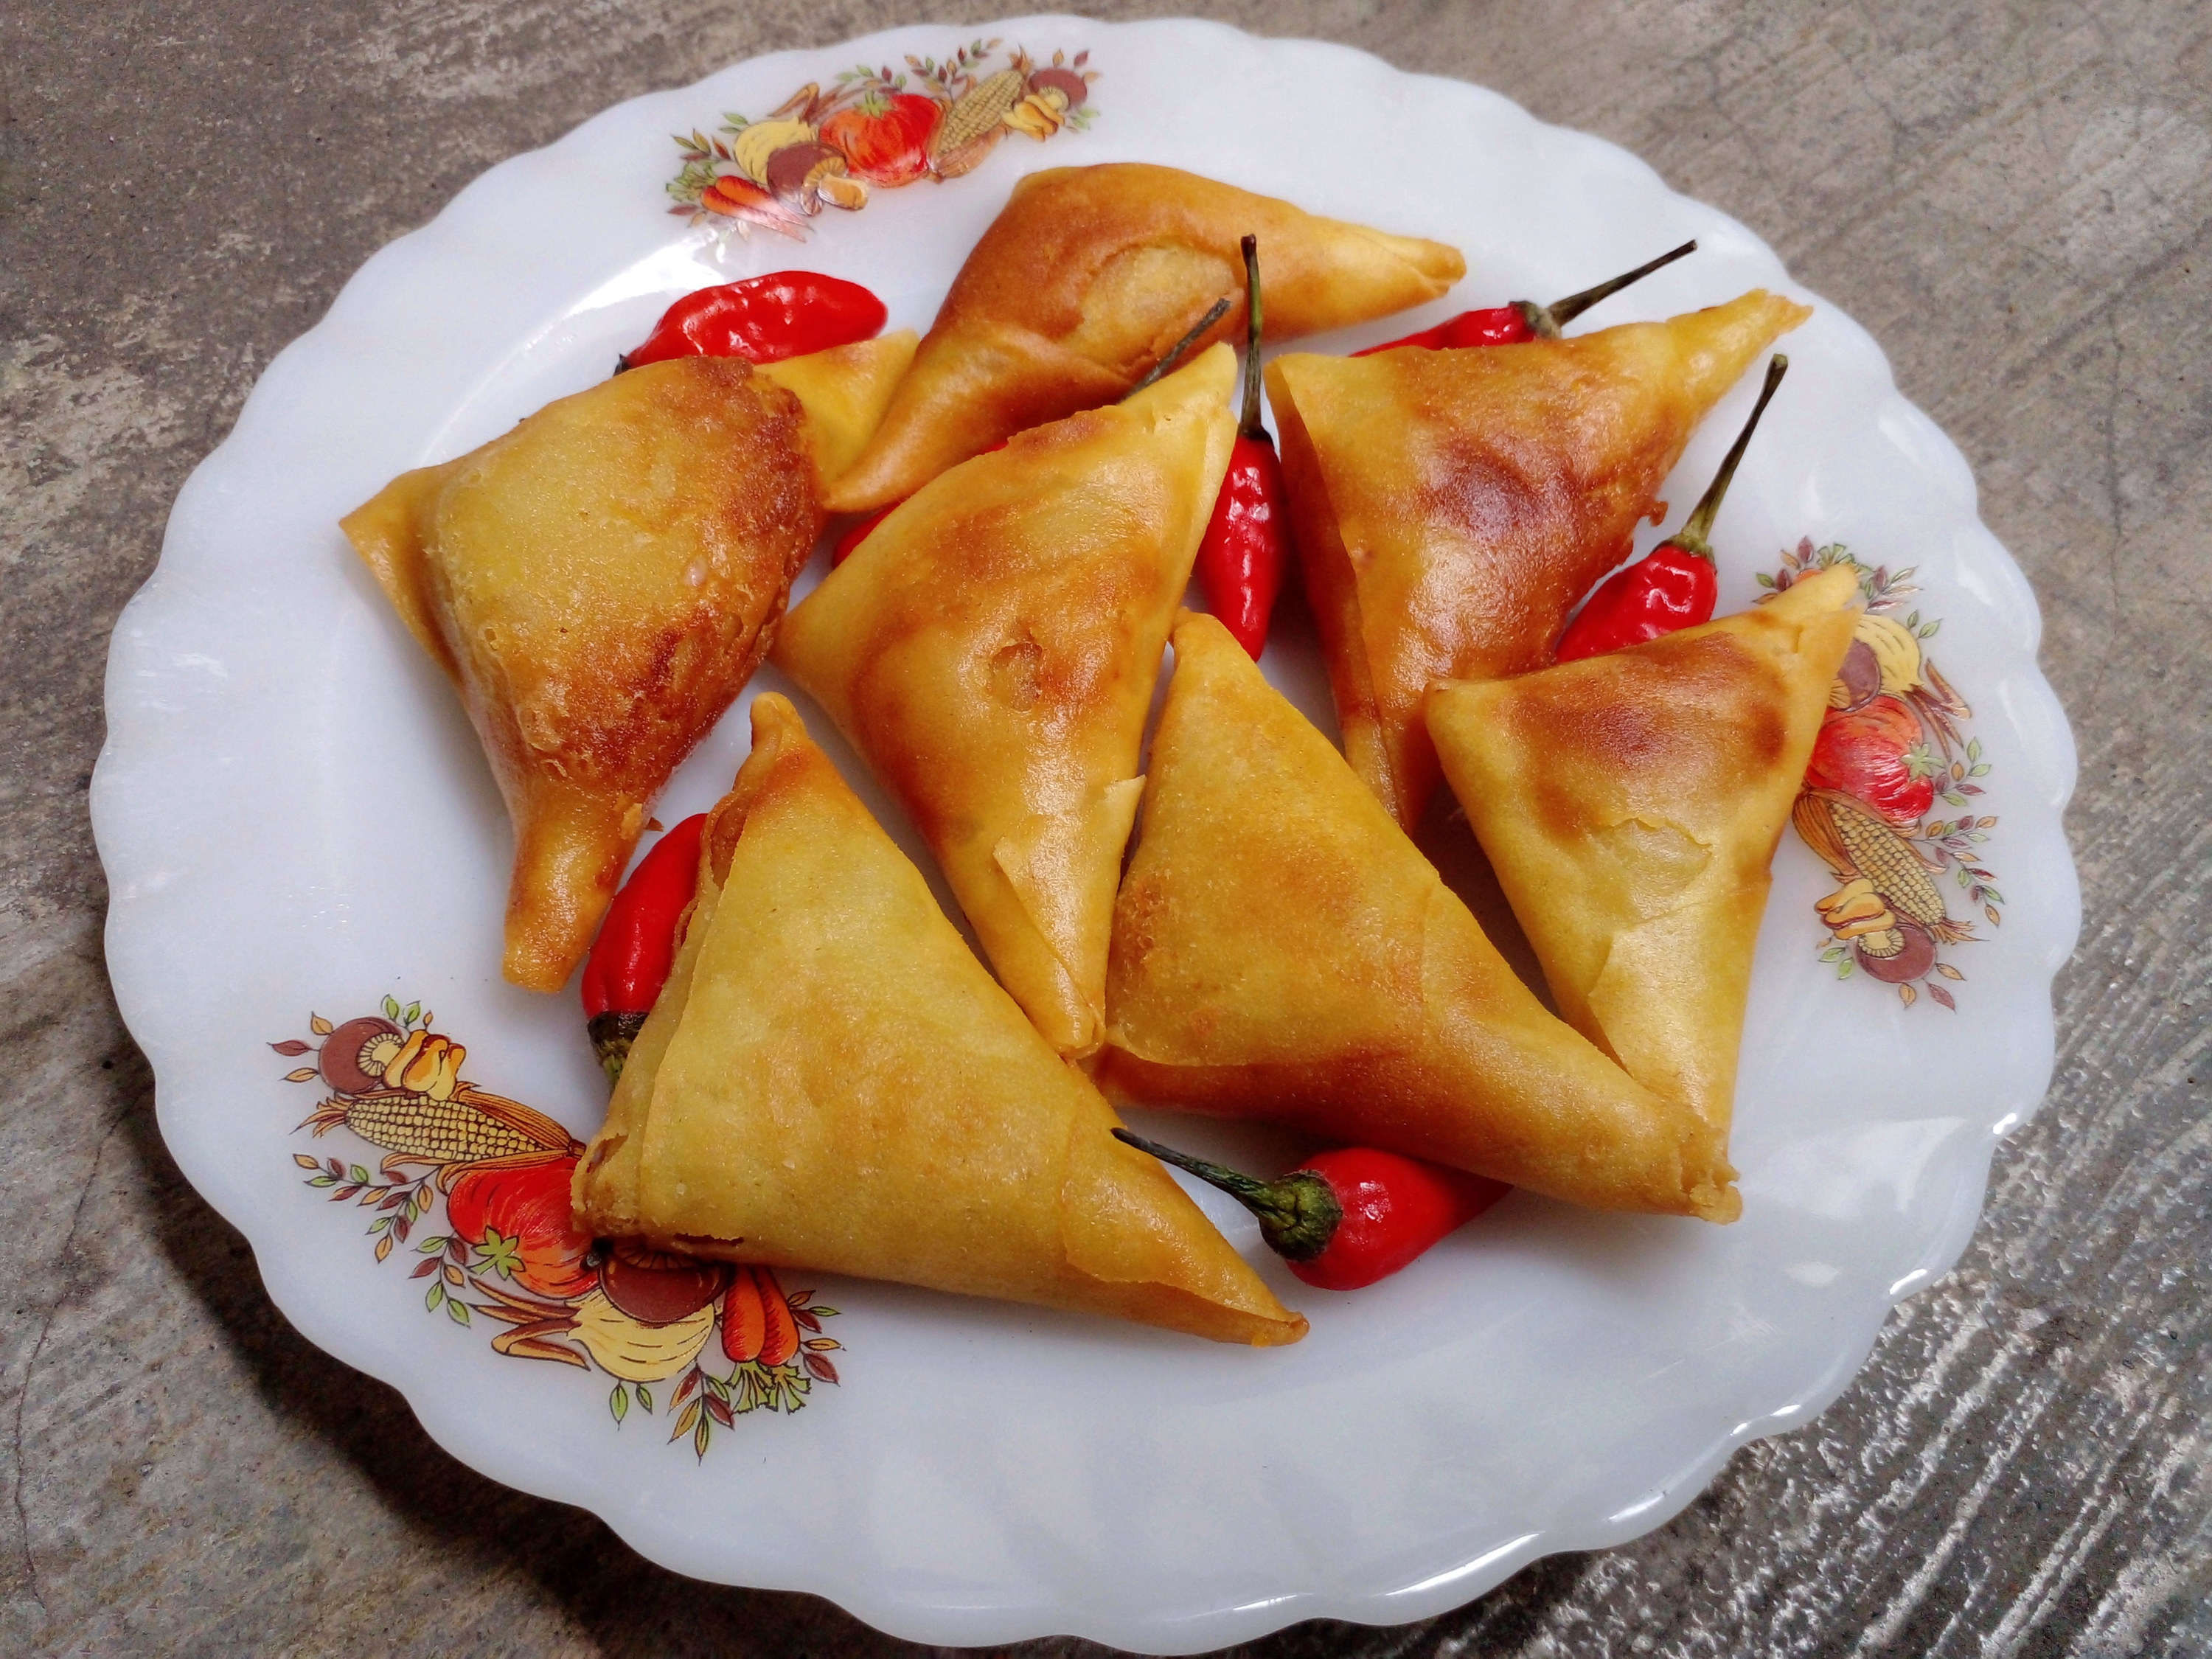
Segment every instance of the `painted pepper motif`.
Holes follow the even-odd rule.
[[[838,1314],[805,1291],[785,1291],[771,1267],[698,1259],[626,1239],[596,1240],[575,1224],[570,1191],[582,1145],[544,1113],[481,1090],[459,1074],[468,1050],[434,1030],[430,1012],[387,995],[380,1013],[336,1022],[310,1016],[312,1042],[288,1038],[270,1047],[299,1064],[286,1080],[322,1085],[328,1094],[299,1127],[317,1136],[348,1134],[384,1153],[380,1167],[301,1152],[293,1155],[305,1182],[331,1203],[367,1211],[375,1262],[412,1261],[426,1312],[468,1329],[489,1321],[495,1352],[602,1373],[613,1383],[606,1402],[615,1423],[659,1411],[702,1458],[714,1434],[749,1411],[792,1413],[805,1405],[815,1384],[841,1382],[824,1321]],[[650,949],[601,963],[618,988],[653,984]]]
[[[683,165],[666,187],[674,212],[697,224],[720,223],[745,236],[762,229],[802,241],[825,208],[857,211],[867,207],[874,190],[900,188],[926,179],[945,181],[975,170],[1011,134],[1043,143],[1066,130],[1084,131],[1098,112],[1090,95],[1099,72],[1087,67],[1089,52],[1054,52],[1048,64],[1018,46],[994,69],[1002,40],[978,37],[939,58],[906,54],[903,71],[889,64],[856,65],[829,82],[809,82],[763,117],[727,111],[712,133],[695,129],[675,137]]]

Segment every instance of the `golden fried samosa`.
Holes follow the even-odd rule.
[[[637,840],[653,798],[750,678],[823,523],[820,474],[857,447],[910,345],[890,338],[759,370],[737,359],[686,358],[644,366],[551,404],[467,456],[404,474],[341,524],[411,632],[456,684],[514,821],[515,850],[506,916],[505,976],[531,990],[557,991],[582,957]]]
[[[1436,756],[1420,714],[1422,696],[1435,680],[1497,678],[1548,665],[1570,611],[1592,585],[1627,556],[1635,524],[1662,507],[1656,495],[1701,418],[1771,342],[1811,315],[1804,306],[1757,290],[1725,305],[1658,323],[1631,324],[1570,338],[1463,349],[1402,349],[1358,359],[1299,354],[1278,358],[1266,372],[1279,427],[1291,514],[1351,763],[1404,827],[1416,826],[1437,778]]]
[[[1167,167],[1122,163],[1038,171],[1016,183],[1009,204],[969,254],[872,445],[829,498],[835,511],[866,511],[903,498],[946,469],[1016,432],[1120,398],[1222,297],[1234,301],[1205,340],[1242,339],[1245,329],[1241,237],[1256,234],[1265,280],[1264,332],[1270,342],[1294,338],[1389,314],[1438,297],[1465,274],[1464,258],[1450,246],[1310,215],[1291,204]]]
[[[1773,852],[1796,794],[1857,614],[1856,572],[1839,568],[1799,582],[1766,604],[1720,621],[1507,681],[1445,684],[1431,691],[1426,715],[1443,768],[1543,968],[1562,1016],[1653,1091],[1690,1106],[1723,1133],[1730,1123],[1738,1050]]]
[[[1115,907],[1103,1082],[1125,1098],[1288,1123],[1321,1135],[1433,1159],[1590,1206],[1734,1219],[1741,1207],[1723,1141],[1692,1110],[1651,1093],[1543,1007],[1328,740],[1282,697],[1217,620],[1186,613],[1175,631],[1176,670],[1152,750],[1141,832]]]
[[[1142,733],[1166,641],[1234,441],[1234,354],[1221,344],[1129,400],[1036,428],[939,477],[890,514],[786,620],[775,661],[821,704],[908,811],[936,856],[1000,980],[1061,1054],[1080,1057],[1096,1050],[1103,1031],[1103,979],[1114,895],[1141,786],[1137,774]]]
[[[805,430],[815,463],[817,484],[824,495],[860,456],[883,420],[898,384],[912,364],[920,337],[911,329],[756,367],[756,374],[793,392],[805,412]]]
[[[915,869],[870,816],[781,697],[764,694],[752,704],[754,750],[702,836],[700,890],[676,965],[618,1083],[605,1125],[580,1164],[573,1199],[586,1226],[696,1254],[899,1281],[945,1291],[1109,1315],[1224,1340],[1268,1346],[1296,1340],[1305,1331],[1155,1161],[1113,1139],[1116,1116],[1083,1073],[1060,1060],[970,952]]]

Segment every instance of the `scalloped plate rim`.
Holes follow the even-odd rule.
[[[248,1238],[273,1301],[312,1341],[349,1364],[402,1390],[432,1438],[460,1461],[480,1468],[449,1407],[409,1394],[410,1376],[364,1332],[324,1316],[292,1284],[295,1271],[271,1257],[278,1244],[252,1209],[252,1184],[203,1159],[190,1128],[191,1054],[164,1021],[160,991],[136,969],[139,939],[161,920],[140,889],[145,849],[122,840],[119,793],[158,761],[161,738],[151,709],[133,698],[134,638],[204,595],[224,574],[197,538],[241,468],[296,377],[312,374],[322,356],[343,356],[349,332],[374,319],[384,286],[434,258],[501,179],[511,184],[582,154],[630,113],[688,97],[703,108],[707,86],[738,69],[802,67],[915,30],[893,30],[832,47],[782,52],[729,67],[690,87],[646,94],[600,112],[548,146],[502,161],[464,187],[430,222],[378,250],[349,279],[321,320],[270,361],[223,441],[192,471],[173,507],[159,563],[117,622],[106,684],[110,726],[91,789],[95,841],[114,889],[106,934],[117,1003],[156,1073],[156,1118],[181,1167],[208,1201]],[[879,1628],[917,1640],[969,1644],[1065,1632],[1159,1651],[1191,1651],[1251,1638],[1297,1620],[1322,1617],[1389,1625],[1435,1615],[1489,1589],[1542,1553],[1616,1546],[1666,1522],[1701,1492],[1735,1450],[1750,1440],[1802,1425],[1834,1401],[1862,1368],[1882,1328],[1879,1321],[1826,1358],[1789,1404],[1727,1428],[1662,1488],[1601,1516],[1553,1522],[1471,1557],[1443,1559],[1421,1579],[1352,1594],[1302,1589],[1247,1607],[1115,1615],[1096,1604],[957,1606],[877,1596],[866,1570],[785,1575],[714,1574],[726,1581],[826,1595]],[[1260,40],[1222,24],[1181,19],[1114,25],[1058,15],[1000,21],[985,29],[1069,30],[1130,44],[1195,24],[1247,49],[1323,55],[1332,64],[1416,81],[1512,112],[1546,143],[1565,131],[1538,122],[1503,94],[1439,76],[1409,76],[1356,49],[1323,41]],[[1917,1267],[1893,1287],[1888,1307],[1948,1272],[1966,1247],[1982,1206],[1996,1140],[2033,1117],[2036,1101],[2002,1117],[1952,1191],[1944,1222]],[[2047,735],[2066,737],[2065,754],[2051,757],[2053,813],[2062,812],[2075,782],[2075,758],[2063,711],[2034,662],[2041,613],[2015,563],[1983,532],[2027,611],[2025,691],[2039,702]],[[643,1518],[566,1487],[553,1472],[507,1472],[494,1477],[542,1497],[595,1507],[619,1534],[651,1558],[672,1553]],[[1942,447],[1949,467],[1966,484],[1962,514],[1978,522],[1972,477],[1951,440],[1897,391],[1880,348],[1859,331],[1886,377],[1885,412],[1898,407]],[[1656,189],[1674,194],[1648,164],[1600,138],[1572,133],[1583,154],[1643,170]],[[2049,946],[2051,972],[2064,959],[2079,927],[2078,886],[2070,896],[2072,921]],[[2054,1034],[2047,975],[2041,1012],[2046,1050]]]

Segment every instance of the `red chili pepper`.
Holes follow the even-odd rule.
[[[1243,410],[1230,461],[1198,553],[1194,567],[1211,609],[1255,660],[1262,652],[1291,547],[1280,460],[1260,416],[1261,300],[1255,237],[1246,235],[1242,241],[1248,282],[1248,324]]]
[[[684,356],[740,357],[756,363],[769,363],[876,337],[887,319],[886,307],[870,289],[848,281],[814,272],[781,271],[701,289],[672,303],[644,343],[618,360],[617,371]]]
[[[1528,301],[1515,301],[1504,307],[1467,311],[1424,331],[1350,354],[1355,358],[1407,346],[1431,349],[1455,349],[1523,343],[1538,337],[1557,338],[1565,325],[1609,296],[1698,249],[1693,240],[1633,270],[1547,306]]]
[[[1188,1155],[1116,1128],[1116,1138],[1208,1182],[1237,1199],[1258,1218],[1264,1239],[1299,1279],[1319,1288],[1346,1291],[1364,1287],[1404,1268],[1439,1240],[1489,1207],[1511,1189],[1505,1183],[1376,1149],[1353,1147],[1321,1152],[1277,1181],[1266,1182]]]
[[[1711,620],[1717,600],[1717,575],[1709,538],[1713,520],[1759,421],[1788,368],[1788,357],[1778,354],[1771,359],[1761,395],[1711,483],[1681,530],[1641,560],[1612,574],[1592,592],[1560,639],[1554,659],[1563,663],[1613,651]]]
[[[1195,563],[1209,605],[1235,638],[1256,661],[1264,647],[1289,548],[1288,524],[1282,507],[1282,473],[1277,453],[1266,434],[1256,437],[1240,431]]]
[[[895,502],[859,519],[842,534],[832,548],[831,560],[833,568],[842,565],[867,537],[900,503]]]
[[[665,981],[674,959],[676,924],[696,894],[700,844],[707,815],[696,813],[669,829],[642,860],[612,901],[585,967],[580,990],[593,1048],[611,1080],[618,1079],[631,1045]]]
[[[842,564],[885,518],[899,506],[903,501],[894,502],[858,520],[842,533],[833,546],[831,559],[833,568]],[[1011,441],[1011,437],[999,441],[980,453],[993,453],[1005,449]]]
[[[1455,349],[1524,343],[1540,336],[1530,320],[1531,314],[1556,313],[1559,307],[1543,307],[1527,301],[1516,301],[1504,307],[1468,311],[1416,333],[1350,354],[1358,357],[1411,345],[1425,349]],[[1558,324],[1554,321],[1551,332],[1556,337]]]

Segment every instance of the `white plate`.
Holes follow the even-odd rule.
[[[1065,1632],[1150,1651],[1204,1650],[1309,1617],[1408,1620],[1466,1601],[1541,1553],[1623,1541],[1678,1511],[1745,1440],[1805,1422],[1853,1376],[1893,1301],[1946,1270],[1972,1231],[1995,1140],[2034,1109],[2052,1062],[2049,980],[2075,937],[2079,897],[2059,820],[2075,770],[2067,723],[2035,664],[2039,613],[2020,570],[1976,517],[1974,484],[1954,447],[1895,390],[1881,349],[1831,305],[1787,343],[1795,366],[1720,521],[1724,611],[1753,601],[1785,548],[1842,544],[1915,589],[1893,607],[1964,702],[1955,819],[1972,811],[1980,901],[1944,875],[1951,914],[1976,926],[1905,1002],[1838,953],[1812,905],[1837,883],[1794,835],[1781,847],[1752,1002],[1735,1133],[1746,1214],[1735,1227],[1592,1215],[1518,1195],[1391,1282],[1346,1297],[1306,1291],[1278,1271],[1239,1212],[1209,1206],[1314,1326],[1302,1345],[1267,1352],[871,1284],[792,1284],[836,1305],[838,1386],[815,1385],[802,1412],[739,1415],[704,1451],[671,1443],[671,1382],[615,1421],[609,1375],[493,1352],[489,1316],[432,1311],[417,1244],[449,1226],[436,1205],[381,1264],[363,1207],[309,1184],[295,1156],[374,1164],[375,1149],[341,1129],[319,1140],[293,1127],[323,1097],[266,1044],[314,1038],[307,1024],[420,1000],[469,1052],[468,1077],[589,1133],[605,1101],[572,996],[531,997],[497,976],[508,833],[496,793],[453,697],[345,547],[334,522],[395,472],[474,447],[544,400],[595,381],[677,292],[765,269],[818,266],[873,286],[899,325],[927,325],[955,269],[1024,169],[1127,158],[1175,163],[1333,214],[1460,245],[1472,275],[1446,301],[1310,346],[1365,345],[1468,306],[1559,295],[1695,234],[1704,252],[1611,302],[1582,326],[1667,315],[1766,283],[1805,296],[1759,239],[1602,141],[1543,125],[1492,92],[1400,73],[1357,52],[1182,21],[1115,26],[1056,16],[993,25],[994,70],[1012,47],[1091,53],[1090,127],[1007,139],[967,177],[877,193],[862,212],[824,212],[803,243],[670,216],[671,135],[772,110],[803,83],[956,46],[951,31],[921,27],[738,65],[694,87],[629,101],[477,180],[433,222],[370,259],[317,327],[283,353],[176,503],[160,566],[116,629],[93,815],[112,891],[107,946],[119,1006],[156,1070],[161,1129],[197,1188],[251,1239],[272,1298],[318,1345],[402,1390],[439,1443],[494,1479],[595,1510],[647,1557],[703,1578],[821,1593],[902,1637],[966,1644]],[[664,821],[714,799],[743,754],[743,701],[672,786]],[[1748,406],[1748,380],[1712,415],[1667,489],[1679,521]],[[1277,681],[1324,711],[1310,641],[1292,624],[1269,655]],[[1182,1140],[1263,1158],[1266,1143],[1178,1121]]]

